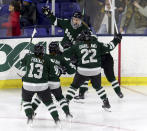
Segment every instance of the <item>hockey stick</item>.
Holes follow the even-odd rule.
[[[49,0],[47,0],[45,6],[48,7],[49,6],[48,3],[49,5]]]
[[[22,51],[28,47],[32,42],[33,39],[37,31],[36,32],[36,28],[34,28],[31,38],[30,42],[24,47]],[[8,61],[8,65],[11,69],[13,66],[14,65],[18,62],[17,61],[11,66],[9,62]],[[19,77],[23,77],[24,76],[20,75],[17,71],[16,73]],[[7,55],[8,57],[13,50]],[[15,59],[20,53],[14,58],[15,61]]]
[[[121,74],[121,42],[118,47],[118,51],[119,53],[118,57],[119,61],[118,66],[118,81],[121,86],[121,78],[120,80]],[[114,25],[117,33],[119,33],[118,29],[115,18],[114,16]],[[111,0],[109,0],[109,2],[111,9],[113,9],[112,5]]]
[[[3,45],[0,49],[1,50],[6,44],[3,44]]]
[[[117,33],[119,33],[118,29],[115,18],[114,19],[114,25]],[[112,7],[112,5],[111,0],[109,0],[109,2],[111,9],[116,9]]]
[[[23,76],[17,72],[16,73],[17,75],[22,78]],[[8,65],[11,69],[12,67],[8,61]]]
[[[25,49],[31,44],[34,37],[37,31],[36,32],[36,28],[34,28],[30,41],[23,49],[22,51]],[[11,53],[13,50],[6,56],[7,58]],[[20,53],[19,54],[15,56],[14,61],[15,59]]]
[[[36,34],[37,30],[36,32],[36,28],[34,28],[30,41],[27,45],[26,47],[25,45],[25,47],[22,51],[25,49],[31,44],[35,34]],[[9,53],[6,57],[8,57],[11,53],[13,50],[10,52]],[[15,59],[19,54],[14,58]]]

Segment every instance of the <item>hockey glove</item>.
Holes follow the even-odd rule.
[[[121,33],[117,33],[119,34],[115,34],[114,37],[114,41],[117,41],[115,42],[120,43],[122,38],[122,37]]]
[[[45,6],[43,8],[42,6],[42,11],[45,16],[50,16],[51,14],[51,9],[50,11],[49,7]]]

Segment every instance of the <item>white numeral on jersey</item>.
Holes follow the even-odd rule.
[[[35,66],[34,65],[34,63],[31,63],[30,66],[31,66],[30,71],[28,75],[28,77],[34,78],[33,77],[38,79],[42,78],[43,69],[43,65],[39,64],[35,64]],[[40,68],[38,69],[37,70],[37,74],[33,74],[34,67],[37,68]],[[39,73],[39,74],[38,75],[38,73]]]
[[[60,72],[58,66],[55,65],[54,67],[55,73],[58,77],[60,74]]]
[[[89,50],[87,49],[82,49],[81,52],[81,54],[85,54],[82,56],[82,64],[92,63],[97,62],[97,61],[98,60],[93,58],[96,56],[96,50],[94,49]],[[88,57],[86,61],[86,58],[90,52],[92,54],[89,56],[89,60]]]

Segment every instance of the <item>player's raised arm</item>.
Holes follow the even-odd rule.
[[[100,42],[99,43],[101,46],[101,50],[102,54],[106,54],[104,53],[112,51],[121,41],[122,37],[122,35],[120,33],[119,34],[115,34],[113,40],[108,43],[104,43]]]
[[[66,19],[62,19],[58,18],[55,16],[54,16],[49,7],[44,6],[43,8],[42,6],[42,11],[45,16],[50,19],[51,24],[57,26],[62,27],[60,28],[64,28],[65,27],[68,20]]]
[[[66,72],[69,74],[74,74],[75,72],[75,67],[74,69],[75,66],[71,63],[70,62],[65,60],[63,56],[61,61],[62,67],[63,65],[66,69]]]

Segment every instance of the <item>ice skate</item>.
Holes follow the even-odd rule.
[[[122,93],[122,92],[118,93],[117,94],[119,98],[123,98],[124,96]]]
[[[85,99],[85,96],[83,95],[79,95],[74,97],[74,102],[83,104]]]
[[[72,119],[73,117],[70,113],[66,115],[66,118],[67,122],[72,122]]]
[[[84,95],[77,95],[79,96],[75,96],[74,99],[78,100],[81,99],[85,99]]]
[[[57,119],[55,120],[56,128],[62,129],[62,127],[61,123],[59,119]]]
[[[111,107],[109,103],[108,98],[107,98],[103,100],[103,103],[102,108],[106,111],[111,112],[110,107]]]
[[[33,125],[33,120],[32,116],[30,117],[28,117],[27,122],[28,127],[32,127]]]

